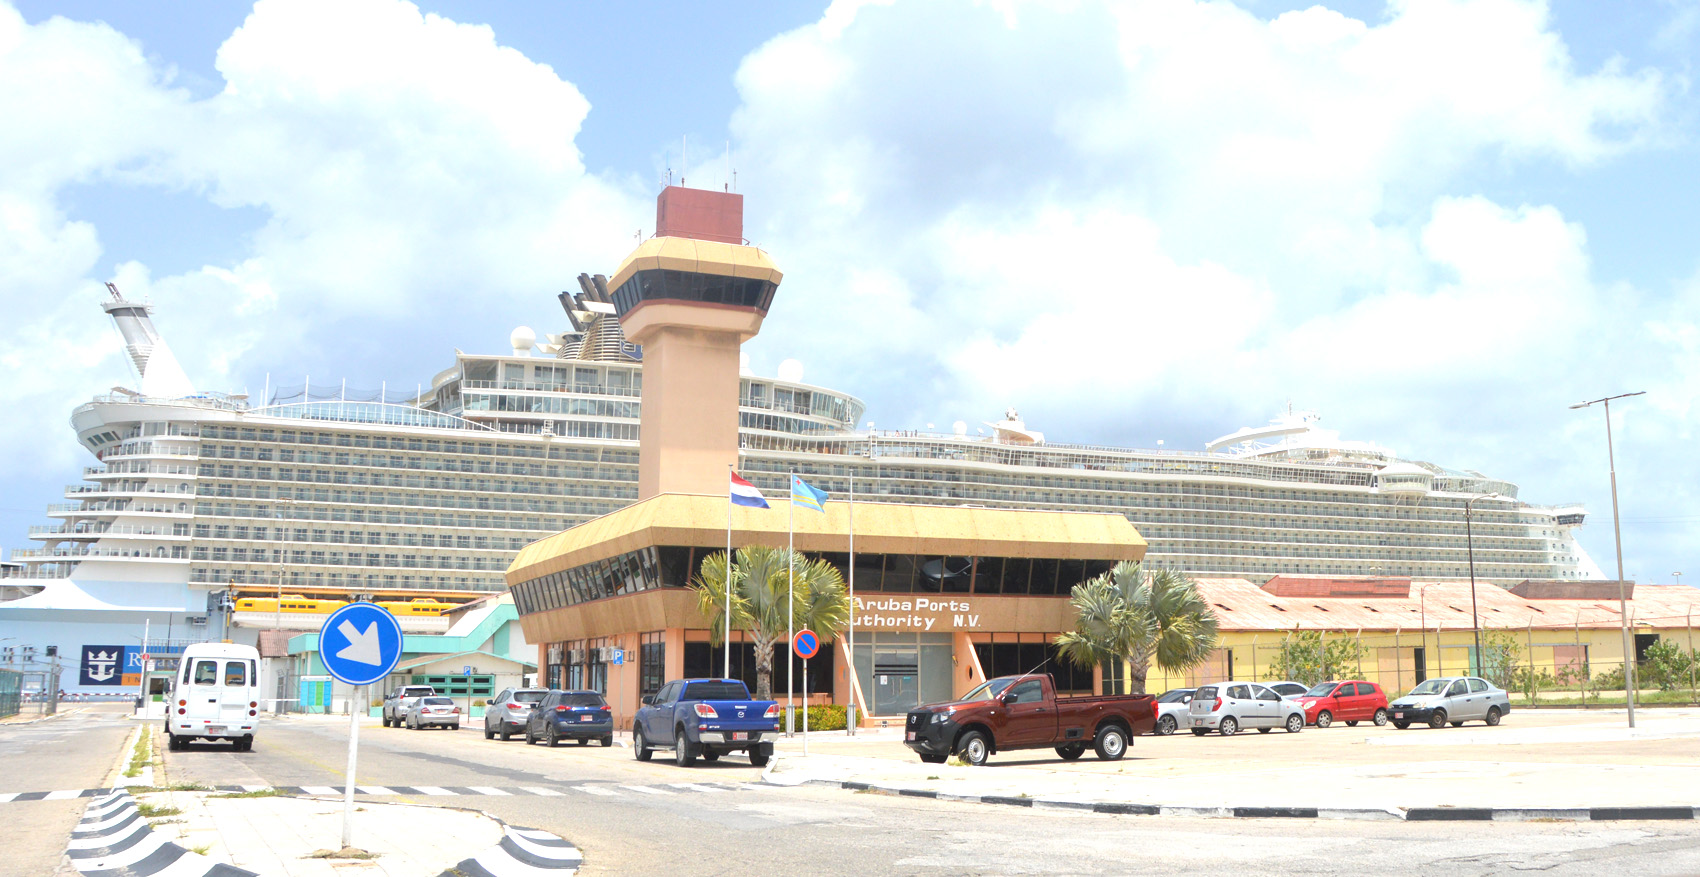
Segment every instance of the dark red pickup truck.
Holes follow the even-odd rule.
[[[1052,747],[1065,760],[1078,759],[1090,744],[1101,760],[1121,759],[1134,737],[1151,731],[1155,722],[1155,699],[1149,695],[1094,696],[1057,698],[1050,674],[1028,674],[990,679],[956,702],[927,705],[906,714],[905,743],[927,763],[943,763],[953,752],[972,765],[983,765],[990,755],[999,751]]]

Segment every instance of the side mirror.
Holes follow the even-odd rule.
[[[654,705],[655,701],[655,695],[647,695],[642,697],[641,702],[644,705]]]
[[[1000,702],[1006,706],[1014,703],[1016,699],[1014,693],[1005,693],[1000,698]]]

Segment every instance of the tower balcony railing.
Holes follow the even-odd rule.
[[[172,527],[164,526],[139,526],[129,525],[82,528],[68,527],[61,525],[33,525],[28,528],[28,535],[33,538],[54,537],[77,539],[96,539],[110,537],[119,537],[140,536],[173,539],[190,539],[189,533],[175,533]]]

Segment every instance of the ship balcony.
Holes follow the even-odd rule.
[[[83,473],[84,479],[97,480],[149,476],[156,476],[189,479],[199,478],[196,466],[179,464],[142,464],[136,465],[122,464],[115,467],[85,467]]]
[[[21,567],[7,566],[0,567],[0,579],[62,579],[68,577],[77,565],[75,561],[45,561],[47,562],[31,563]]]
[[[175,563],[190,563],[188,552],[179,546],[178,556],[172,556],[174,552],[161,546],[157,546],[151,549],[97,547],[41,549],[17,549],[12,552],[12,559],[24,562],[49,562],[61,559],[83,560],[90,559],[123,558],[129,560]]]
[[[64,496],[68,499],[81,499],[87,502],[93,494],[95,499],[108,497],[112,498],[147,499],[158,497],[189,497],[194,495],[193,491],[179,488],[151,487],[126,489],[114,488],[109,486],[81,485],[67,485]]]
[[[105,452],[99,458],[108,463],[124,460],[173,459],[199,459],[200,455],[197,451],[179,448],[146,445],[135,447],[123,447]]]
[[[32,525],[28,530],[30,538],[87,539],[146,537],[173,540],[187,540],[191,538],[189,532],[175,532],[172,526],[152,526],[140,527],[131,525],[81,528],[60,526]]]

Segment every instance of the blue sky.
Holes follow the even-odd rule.
[[[653,195],[687,139],[693,185],[720,185],[728,142],[748,204],[747,233],[788,272],[774,315],[749,352],[759,373],[798,356],[810,381],[861,395],[882,428],[988,420],[1012,404],[1055,440],[1189,449],[1293,405],[1320,411],[1324,425],[1416,458],[1515,480],[1531,503],[1587,502],[1593,514],[1583,542],[1604,567],[1611,555],[1603,423],[1570,402],[1642,388],[1618,422],[1627,572],[1655,582],[1695,564],[1695,378],[1700,375],[1696,105],[1691,79],[1700,24],[1697,4],[1431,0],[1409,3],[930,3],[546,4],[349,2],[296,4],[0,2],[0,116],[16,122],[0,132],[0,278],[0,360],[15,376],[0,398],[16,416],[0,430],[0,546],[17,547],[84,464],[65,421],[74,405],[129,378],[97,302],[106,279],[151,300],[188,373],[206,388],[257,391],[265,383],[415,384],[450,364],[452,349],[500,351],[512,326],[560,331],[554,294],[581,271],[608,271],[653,217]]]

